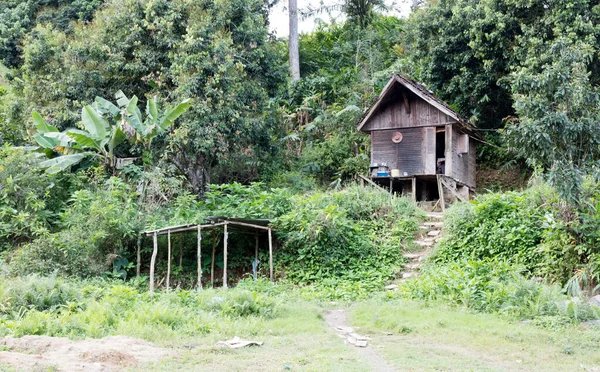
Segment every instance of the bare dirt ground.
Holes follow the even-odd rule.
[[[0,368],[5,367],[13,368],[18,371],[36,371],[41,370],[101,372],[118,371],[131,367],[136,367],[146,363],[157,362],[170,355],[170,351],[166,349],[155,347],[150,343],[142,340],[121,336],[108,337],[101,339],[88,339],[80,341],[72,341],[65,338],[61,338],[42,336],[25,336],[21,338],[0,338]]]
[[[354,348],[367,360],[373,371],[384,372],[395,372],[396,370],[389,365],[385,359],[381,356],[373,345],[370,344],[365,347],[357,347],[350,345],[347,346]],[[327,324],[334,329],[349,327],[346,314],[344,310],[332,310],[325,313],[324,318]]]

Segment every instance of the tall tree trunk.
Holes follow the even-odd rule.
[[[193,191],[195,193],[201,197],[204,196],[204,189],[207,183],[210,182],[210,170],[207,168],[205,158],[201,156],[190,157],[184,149],[180,148],[177,153],[171,153],[169,157],[170,162],[183,174],[190,183]]]
[[[299,48],[298,41],[299,37],[298,32],[298,15],[297,0],[289,0],[289,52],[290,74],[292,81],[296,81],[300,79],[299,54]]]

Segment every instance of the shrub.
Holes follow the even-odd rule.
[[[349,282],[348,289],[339,291],[339,297],[345,297],[360,281],[363,285],[359,293],[379,288],[399,270],[403,262],[402,246],[410,242],[418,227],[420,213],[412,202],[402,198],[390,198],[389,194],[381,190],[353,186],[337,192],[317,193],[307,196],[293,197],[291,210],[274,221],[276,232],[282,244],[277,254],[277,261],[283,274],[293,282],[305,284],[317,283],[327,288],[338,289],[346,286],[343,282]]]
[[[543,228],[545,216],[533,199],[525,193],[515,192],[508,193],[483,195],[470,203],[461,203],[451,209],[445,217],[445,230],[447,237],[439,246],[435,255],[435,260],[439,262],[447,262],[465,259],[475,259],[496,258],[524,265],[529,269],[533,269],[540,260],[541,256],[537,249],[542,240]]]
[[[61,214],[61,230],[55,233],[46,233],[9,256],[9,271],[14,274],[23,274],[34,273],[49,274],[56,271],[65,274],[83,277],[101,274],[108,269],[115,259],[132,251],[142,225],[130,187],[117,178],[111,178],[101,187],[96,190],[80,190],[74,193],[69,203],[69,207]]]
[[[495,260],[468,260],[439,265],[426,266],[422,275],[416,279],[405,283],[401,289],[401,295],[411,298],[432,301],[440,301],[478,311],[504,314],[514,318],[523,319],[531,319],[541,317],[565,317],[573,321],[579,321],[600,318],[600,311],[578,300],[567,297],[559,286],[547,286],[527,278],[522,275],[523,268],[517,268],[508,262]]]
[[[54,310],[71,302],[79,302],[83,295],[65,280],[54,276],[46,277],[41,277],[38,275],[32,275],[2,281],[2,286],[0,289],[0,314],[4,314],[19,313],[25,311],[34,309],[39,311]]]
[[[64,205],[64,201],[68,196],[71,176],[65,175],[49,175],[39,169],[34,153],[6,145],[0,148],[0,252],[28,242],[50,230],[57,221],[59,212]]]

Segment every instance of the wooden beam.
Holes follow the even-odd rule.
[[[182,267],[183,255],[183,235],[180,235],[179,240],[179,266]]]
[[[377,184],[370,179],[364,176],[359,174],[358,176],[363,180],[370,184],[371,185],[380,188],[381,186]]]
[[[141,271],[141,243],[142,237],[140,236],[137,241],[137,258],[136,277],[140,277]]]
[[[228,219],[227,224],[231,224],[236,225],[250,227],[258,229],[267,230],[271,229],[270,228],[266,226],[252,224],[235,221],[229,221]]]
[[[440,178],[443,185],[459,200],[463,202],[468,201],[461,195],[452,187],[442,178]]]
[[[171,264],[171,258],[172,254],[171,247],[171,237],[170,230],[167,235],[168,243],[168,252],[167,269],[166,288],[168,292],[170,289],[170,284]]]
[[[413,202],[417,203],[416,202],[417,200],[416,189],[416,177],[412,177],[412,196]]]
[[[258,234],[255,234],[255,259],[258,260],[258,253],[259,239]]]
[[[443,186],[441,180],[441,176],[439,175],[437,175],[437,179],[439,198],[440,204],[442,212],[445,212],[445,204]]]
[[[270,277],[270,281],[273,282],[274,281],[273,268],[273,254],[272,235],[272,231],[270,228],[268,231],[269,255],[269,261]]]
[[[227,265],[228,235],[228,226],[226,223],[224,226],[224,254],[223,275],[223,288],[228,288],[227,281]]]
[[[202,277],[202,273],[201,252],[201,244],[202,240],[201,233],[201,226],[198,226],[197,229],[197,288],[198,290],[202,290],[202,283],[201,281]]]
[[[164,235],[169,231],[172,233],[178,233],[190,231],[195,231],[198,225],[199,226],[204,229],[216,227],[224,225],[229,222],[221,222],[212,224],[190,225],[186,225],[173,227],[168,230],[163,229],[148,231],[141,233],[147,236],[150,236],[156,233],[159,235]]]
[[[150,294],[153,295],[154,291],[154,276],[155,266],[158,249],[157,233],[154,233],[153,238],[153,251],[151,259],[150,268]]]
[[[217,236],[215,233],[213,237],[212,248],[211,268],[211,280],[210,278],[211,284],[211,288],[214,288],[214,277],[215,261],[215,257],[217,241]]]

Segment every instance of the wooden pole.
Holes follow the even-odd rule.
[[[180,234],[179,245],[179,266],[182,267],[183,253],[183,234]]]
[[[445,203],[443,187],[441,180],[441,176],[439,175],[437,175],[438,190],[439,194],[439,199],[442,212],[445,212]]]
[[[217,236],[215,233],[213,236],[212,249],[211,268],[211,280],[210,278],[211,283],[211,287],[214,287],[214,277],[215,263],[215,259],[217,240]]]
[[[226,223],[224,226],[224,250],[223,279],[223,288],[228,288],[227,283],[227,259],[228,239],[228,226]]]
[[[412,180],[412,199],[415,204],[417,200],[416,189],[416,177],[413,177]]]
[[[272,231],[270,228],[268,231],[269,255],[269,263],[270,277],[270,281],[273,282],[274,281],[273,270],[273,255],[272,236]]]
[[[153,236],[153,252],[151,257],[150,272],[150,294],[153,295],[154,291],[154,276],[155,266],[158,249],[157,233],[155,232]]]
[[[136,273],[136,277],[140,277],[141,271],[141,237],[138,237],[137,246],[137,262]]]
[[[168,243],[168,262],[166,284],[166,288],[168,292],[170,289],[170,284],[171,264],[171,254],[172,256],[171,247],[171,233],[169,230],[167,235]]]
[[[258,260],[258,249],[259,241],[258,234],[255,234],[255,259]]]
[[[201,255],[201,229],[200,224],[197,229],[197,272],[198,280],[197,278],[198,283],[197,286],[198,290],[202,290],[202,281],[201,283],[202,276]]]

